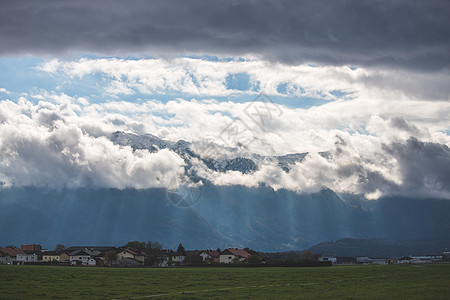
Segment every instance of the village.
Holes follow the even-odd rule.
[[[200,266],[285,266],[320,266],[343,265],[370,264],[382,265],[391,264],[413,264],[436,263],[446,263],[450,261],[450,252],[434,255],[406,256],[385,258],[360,256],[354,257],[325,256],[318,254],[313,254],[306,250],[300,253],[293,252],[277,253],[261,253],[248,248],[242,249],[238,248],[195,250],[185,250],[181,243],[176,251],[162,248],[158,242],[144,242],[132,241],[121,247],[107,246],[74,246],[66,247],[59,244],[52,250],[44,249],[38,244],[25,244],[20,247],[10,246],[0,247],[0,264],[13,265],[36,265],[87,266],[142,267],[142,266],[155,267]]]

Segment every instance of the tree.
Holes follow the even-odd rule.
[[[148,241],[146,245],[146,250],[149,251],[160,251],[162,249],[162,245],[160,243],[152,241]]]
[[[182,245],[181,243],[180,243],[177,249],[177,255],[181,255],[184,256],[186,255],[185,250],[185,249]]]
[[[254,250],[250,248],[247,247],[243,249],[245,250],[245,251],[252,255],[255,254],[256,254],[258,253]]]
[[[285,263],[292,264],[297,263],[298,261],[298,255],[295,253],[291,253],[287,259],[286,258]]]
[[[310,251],[309,250],[305,250],[307,251],[302,252],[300,256],[300,260],[303,261],[312,261],[312,255]]]
[[[66,248],[66,246],[62,244],[56,244],[55,249],[54,247],[54,251],[59,252],[63,252]]]
[[[146,245],[145,253],[146,253],[145,265],[149,266],[158,265],[163,259],[163,254],[162,245],[157,242],[148,241]]]
[[[145,250],[146,246],[146,242],[132,241],[130,242],[129,242],[125,245],[122,247],[126,248],[135,249],[133,250],[141,251]]]
[[[111,265],[111,264],[117,260],[117,254],[115,250],[110,250],[105,253],[105,261],[110,267]]]
[[[185,259],[184,262],[187,265],[198,265],[203,264],[203,260],[201,256],[200,256],[198,252],[197,254],[191,253],[192,254],[187,254]]]
[[[247,259],[248,264],[250,264],[255,265],[260,264],[262,263],[262,259],[259,255],[255,253],[255,254],[250,255]]]
[[[240,258],[237,256],[236,256],[232,259],[231,263],[234,264],[240,264],[241,262]]]

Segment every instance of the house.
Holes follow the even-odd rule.
[[[89,259],[94,258],[97,263],[96,265],[103,265],[105,258],[105,253],[111,250],[117,251],[115,247],[107,246],[72,246],[65,249],[64,252],[60,253],[59,258],[59,262],[69,262],[78,259],[76,258],[70,258],[70,253],[75,255],[81,251],[84,251],[85,254],[80,256],[89,256],[90,258],[82,259],[84,261],[83,265],[88,265]],[[103,262],[99,262],[99,259],[103,260]],[[91,264],[93,263],[91,260]]]
[[[106,252],[110,250],[116,250],[116,248],[112,246],[71,246],[65,249],[66,252],[71,252],[75,250],[86,250],[84,249],[93,250],[97,250],[100,252]]]
[[[336,263],[339,264],[356,264],[357,262],[357,258],[355,257],[336,257]]]
[[[370,261],[369,257],[363,256],[359,257],[356,257],[356,263],[361,264],[369,263]]]
[[[25,253],[17,254],[16,259],[17,262],[27,263],[28,262],[38,262],[38,254],[34,252],[26,251],[23,252]]]
[[[100,256],[101,256],[102,252],[100,250],[96,249],[87,248],[83,250],[85,251],[85,252],[89,254],[92,258],[96,258]]]
[[[1,255],[3,255],[0,259],[1,262],[7,264],[23,264],[23,262],[18,262],[17,259],[17,255],[20,254],[25,254],[25,252],[20,248],[18,248],[0,247],[0,253],[4,253]]]
[[[400,258],[397,260],[398,265],[399,264],[410,264],[412,260],[412,258],[408,256],[405,256]]]
[[[170,264],[170,260],[171,256],[165,255],[161,255],[158,260],[156,265],[159,267],[168,267]]]
[[[135,260],[139,263],[137,264],[143,265],[145,261],[145,253],[136,251],[126,248],[125,249],[121,249],[117,254],[117,257],[120,262],[120,260],[131,259]]]
[[[62,262],[69,262],[70,260],[70,258],[69,253],[73,251],[70,251],[70,252],[66,250],[67,251],[62,252],[59,256],[59,261]]]
[[[421,256],[411,256],[411,263],[419,264],[422,263],[430,263],[434,261],[438,261],[442,259],[442,256],[428,255],[423,255]]]
[[[42,251],[42,246],[38,244],[24,244],[26,245],[21,245],[21,249],[25,251],[33,252],[37,252]]]
[[[194,265],[202,264],[203,263],[203,259],[201,255],[200,257],[200,253],[203,251],[195,250],[189,250],[185,251],[185,257],[184,262],[185,264]]]
[[[11,256],[7,253],[4,252],[0,250],[0,264],[8,264],[6,265],[12,264],[12,260]]]
[[[88,247],[84,248],[76,247],[71,247],[67,249],[77,249],[69,253],[69,260],[72,261],[76,260],[81,261],[82,265],[93,265],[95,260],[96,265],[103,265],[105,257],[105,253],[111,249],[116,249],[113,247]],[[62,253],[60,258],[61,262],[65,257],[64,253]],[[95,259],[93,261],[90,259]],[[67,253],[67,250],[64,252]]]
[[[93,258],[91,258],[87,261],[87,265],[90,266],[96,266],[97,263],[95,259]]]
[[[54,251],[44,251],[42,255],[42,261],[45,262],[53,262],[57,261],[58,262],[60,261],[60,257],[61,253]]]
[[[174,251],[172,250],[161,250],[156,256],[155,262],[156,266],[161,267],[168,267],[171,263],[171,259],[174,254]]]
[[[218,251],[214,250],[203,250],[205,251],[201,251],[199,255],[202,257],[203,262],[218,263],[220,262],[220,254]]]
[[[186,253],[184,249],[180,244],[176,252],[175,251],[171,257],[171,262],[175,264],[179,264],[183,263],[186,257]]]
[[[107,246],[72,246],[65,249],[66,250],[59,255],[59,260],[62,264],[62,262],[69,262],[73,265],[76,265],[75,261],[79,261],[81,265],[87,265],[91,266],[95,264],[96,266],[103,265],[105,261],[105,253],[111,250],[117,251],[115,247]]]
[[[245,261],[250,255],[247,251],[243,249],[233,248],[227,248],[220,253],[219,258],[219,262],[228,264],[236,261],[241,262]]]
[[[371,258],[370,261],[372,264],[382,265],[389,264],[389,259],[385,258]]]
[[[75,250],[70,253],[69,254],[69,261],[70,261],[72,265],[76,265],[80,264],[83,265],[87,265],[89,260],[92,258],[91,255],[91,253],[88,253],[87,250],[83,250],[80,249],[76,250]]]
[[[122,267],[136,267],[142,265],[141,262],[138,261],[134,259],[127,257],[125,257],[119,260],[119,266]]]
[[[101,258],[91,258],[87,261],[87,265],[90,266],[104,266],[104,260]]]
[[[319,257],[318,260],[320,262],[322,262],[331,261],[333,265],[334,264],[337,262],[337,258],[333,256],[321,256],[323,257]]]

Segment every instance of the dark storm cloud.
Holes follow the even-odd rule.
[[[421,188],[433,191],[446,192],[450,192],[450,148],[443,144],[421,141],[412,137],[404,142],[393,143],[385,148],[387,152],[397,159],[401,168],[401,173],[403,174],[404,188],[407,190],[415,191]]]
[[[266,58],[290,63],[313,62],[320,63],[366,65],[390,65],[421,69],[439,69],[450,67],[450,4],[446,1],[249,1],[58,1],[37,0],[33,1],[0,1],[0,54],[4,55],[29,53],[38,54],[61,54],[75,51],[114,54],[147,53],[151,55],[190,53],[200,53],[226,55],[260,54]]]

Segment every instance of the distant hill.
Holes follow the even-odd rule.
[[[391,257],[398,256],[439,254],[450,249],[450,240],[446,239],[420,240],[400,240],[378,239],[359,239],[346,238],[335,241],[329,241],[320,243],[308,249],[313,253],[334,256],[357,256],[380,257]]]

